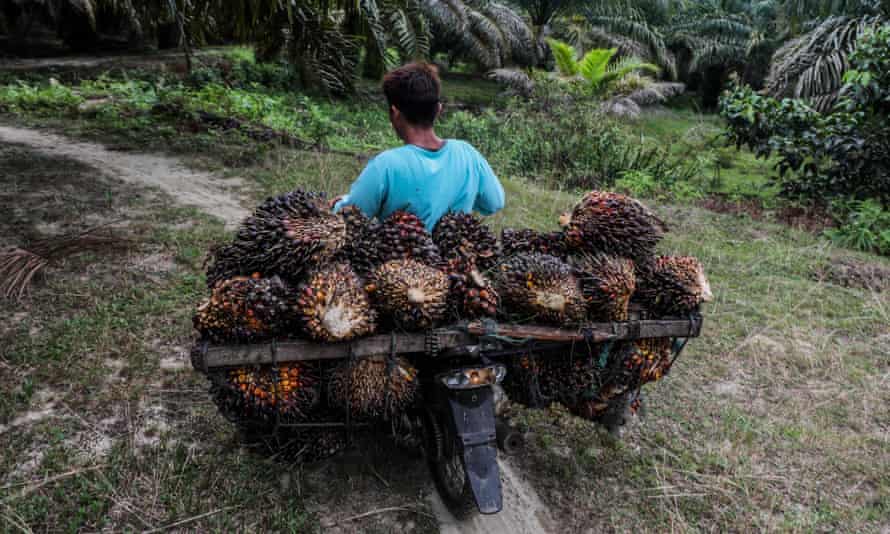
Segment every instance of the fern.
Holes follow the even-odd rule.
[[[568,77],[578,76],[579,72],[580,66],[576,58],[576,53],[574,47],[566,43],[556,39],[548,38],[547,42],[554,57],[557,68],[561,75]]]
[[[598,88],[603,84],[611,80],[608,74],[608,65],[613,56],[617,53],[617,49],[612,48],[610,49],[594,49],[589,51],[584,55],[579,64],[579,72],[590,85],[594,88]]]

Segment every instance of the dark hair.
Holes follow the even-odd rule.
[[[421,126],[432,126],[436,118],[440,96],[440,82],[436,67],[427,63],[413,62],[392,70],[385,75],[383,81],[383,90],[389,105],[394,106],[398,109],[409,123]]]

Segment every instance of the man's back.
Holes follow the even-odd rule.
[[[449,139],[439,150],[433,151],[410,144],[381,153],[369,163],[349,192],[337,205],[337,209],[346,205],[357,205],[366,216],[384,218],[396,210],[406,210],[421,218],[430,232],[440,218],[449,211],[469,212],[474,211],[487,215],[500,210],[504,204],[504,191],[489,165],[477,150],[464,141]]]

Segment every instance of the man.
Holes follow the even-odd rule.
[[[391,124],[405,145],[382,152],[369,162],[348,193],[335,203],[335,212],[346,205],[355,205],[368,217],[384,218],[396,210],[407,210],[422,219],[428,231],[432,231],[440,218],[449,211],[467,212],[476,211],[484,215],[491,215],[504,207],[504,190],[485,158],[467,142],[454,139],[440,139],[434,131],[434,123],[443,108],[440,99],[440,82],[435,67],[421,63],[411,63],[387,73],[384,78],[383,89],[388,105]]]

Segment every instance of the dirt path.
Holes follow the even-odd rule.
[[[69,158],[101,170],[111,176],[126,182],[142,186],[157,187],[183,204],[196,207],[209,214],[223,219],[228,228],[234,228],[240,220],[250,213],[241,204],[237,190],[244,183],[239,179],[221,179],[210,174],[188,169],[179,159],[163,156],[112,151],[99,144],[76,141],[59,135],[37,130],[0,126],[0,142],[22,144],[46,154]]]
[[[441,534],[462,534],[466,533],[489,534],[537,534],[557,531],[547,509],[542,503],[533,488],[528,485],[514,469],[509,459],[501,457],[499,461],[503,496],[503,509],[500,513],[492,515],[477,515],[462,521],[457,520],[448,510],[438,494],[433,490],[430,498],[433,509],[439,521]]]
[[[176,158],[147,154],[116,152],[96,143],[76,141],[66,137],[38,130],[0,126],[0,143],[18,143],[46,154],[70,158],[105,172],[109,176],[137,185],[157,187],[183,204],[194,206],[209,214],[223,219],[227,227],[232,228],[249,213],[240,203],[237,190],[243,183],[237,179],[224,180],[207,173],[190,170]],[[500,459],[501,477],[503,485],[504,507],[501,513],[489,516],[477,516],[465,521],[459,521],[448,511],[430,483],[431,504],[444,534],[462,533],[495,534],[534,534],[555,531],[546,509],[533,489],[521,477],[506,459]],[[15,421],[9,427],[17,426]],[[0,433],[6,429],[0,426]]]

